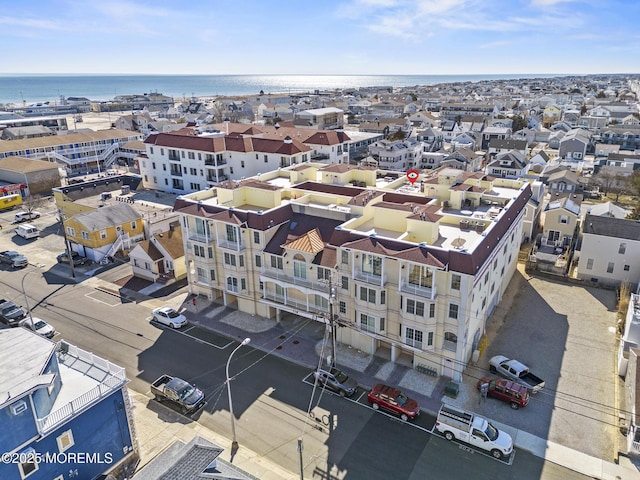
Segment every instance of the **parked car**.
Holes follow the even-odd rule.
[[[27,211],[16,213],[14,219],[15,223],[20,223],[31,220],[40,218],[41,214],[40,212],[34,210],[34,211],[27,212]]]
[[[368,395],[368,401],[374,410],[382,409],[399,416],[404,421],[417,417],[420,413],[420,406],[416,401],[408,397],[399,390],[390,386],[380,384],[376,384]]]
[[[83,265],[89,260],[85,257],[81,256],[78,252],[72,251],[71,256],[74,266]],[[58,263],[69,263],[69,258],[67,253],[63,252],[56,257]]]
[[[510,404],[511,408],[516,409],[524,407],[528,404],[530,398],[528,389],[524,386],[506,379],[484,377],[478,381],[476,386],[479,391],[486,391],[486,395]]]
[[[11,327],[18,326],[20,321],[27,315],[24,309],[13,302],[5,299],[0,299],[0,321]]]
[[[20,268],[28,266],[28,260],[23,255],[16,251],[4,251],[0,253],[0,262],[8,264],[15,268]]]
[[[358,387],[357,382],[340,370],[336,368],[332,368],[328,370],[318,368],[313,373],[314,378],[317,380],[318,384],[336,392],[341,396],[345,396],[349,397],[353,395]]]
[[[40,318],[34,317],[29,318],[28,316],[20,321],[20,326],[30,330],[34,331],[38,334],[47,338],[52,338],[55,334],[55,329],[49,324]]]
[[[490,366],[490,371],[493,373],[497,373],[505,378],[512,380],[530,389],[535,394],[545,386],[545,382],[539,377],[531,372],[527,366],[520,362],[514,359],[510,359],[504,356],[499,355],[491,358],[489,362]]]
[[[454,438],[486,451],[490,453],[494,458],[500,459],[511,454],[513,450],[513,441],[510,435],[498,429],[487,420],[471,412],[463,410],[455,406],[443,404],[440,409],[435,424],[434,429],[444,435],[446,439],[450,441]]]
[[[187,321],[186,317],[178,312],[174,309],[169,307],[162,307],[152,310],[152,316],[153,320],[168,326],[172,328],[179,328],[186,325]]]
[[[205,401],[205,394],[193,385],[179,378],[168,375],[163,375],[151,384],[151,392],[156,400],[160,402],[167,400],[180,407],[183,413],[189,413],[194,411],[201,407]]]

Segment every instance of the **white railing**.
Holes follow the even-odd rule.
[[[317,313],[324,314],[329,313],[329,308],[317,305],[315,303],[301,302],[287,298],[281,295],[277,295],[273,293],[265,292],[263,296],[264,300],[269,300],[299,310],[311,313]]]
[[[640,441],[633,441],[631,447],[632,447],[632,451],[637,454],[640,454]]]
[[[328,290],[328,283],[325,281],[324,283],[318,280],[303,278],[285,274],[280,270],[273,268],[262,268],[259,274],[263,277],[277,280],[283,283],[315,290],[318,294],[322,294],[328,299],[329,295]]]
[[[431,287],[421,286],[414,284],[406,282],[401,282],[399,290],[401,293],[405,293],[423,297],[434,300],[436,295],[436,286]]]
[[[69,344],[64,344],[64,348],[61,348],[61,357],[64,364],[70,368],[75,369],[72,362],[67,361],[68,357],[76,358],[85,365],[87,363],[108,374],[108,376],[98,385],[42,418],[37,418],[36,421],[39,432],[44,435],[56,428],[57,426],[70,418],[77,415],[124,385],[127,381],[124,368],[117,366],[106,360],[91,353]],[[84,369],[78,370],[84,372]]]
[[[354,277],[356,280],[363,281],[370,284],[375,285],[382,286],[386,283],[387,279],[387,275],[376,275],[370,274],[360,271],[356,271]]]
[[[242,242],[230,241],[227,240],[222,238],[218,238],[217,245],[218,243],[218,247],[236,251],[240,251],[245,249],[245,245]]]

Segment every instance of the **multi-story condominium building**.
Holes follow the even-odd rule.
[[[369,147],[370,154],[378,163],[379,168],[383,170],[406,171],[420,165],[422,160],[422,143],[410,138],[400,141],[381,140],[377,142]]]
[[[349,138],[344,132],[285,127],[261,127],[228,123],[216,126],[216,132],[199,134],[197,129],[189,128],[174,132],[151,135],[145,141],[147,153],[138,160],[144,187],[176,193],[187,193],[201,190],[228,180],[238,180],[276,169],[311,161],[327,163],[349,163]]]
[[[621,150],[640,150],[640,127],[632,125],[610,125],[601,130],[600,134],[596,137],[600,143],[620,145]]]
[[[314,128],[324,130],[342,129],[344,125],[344,111],[341,109],[333,107],[326,107],[317,109],[303,110],[295,113],[293,121],[295,125],[309,128]]]
[[[457,120],[462,117],[481,117],[492,118],[497,112],[495,105],[486,103],[443,103],[440,110],[440,117],[449,120]]]
[[[489,314],[500,300],[516,267],[525,210],[531,191],[528,183],[451,169],[439,169],[422,176],[411,186],[403,174],[377,178],[375,169],[352,169],[341,172],[343,184],[325,183],[322,164],[304,164],[237,182],[228,182],[215,188],[180,196],[173,208],[181,217],[188,278],[191,292],[259,316],[278,319],[288,313],[342,326],[337,330],[337,340],[368,353],[385,352],[394,362],[402,356],[413,364],[459,380],[466,364],[480,347]],[[363,189],[354,185],[377,185]]]
[[[23,328],[0,330],[0,348],[3,353],[0,363],[0,416],[2,427],[0,438],[0,450],[18,461],[0,463],[0,479],[13,479],[46,480],[68,478],[91,479],[122,469],[126,463],[135,461],[137,446],[132,409],[126,385],[127,381],[124,369],[65,342],[55,343]]]
[[[138,133],[119,129],[111,129],[63,135],[59,135],[19,140],[11,140],[0,142],[0,159],[13,156],[53,161],[64,166],[69,174],[93,171],[99,172],[108,169],[114,161],[121,159],[127,161],[138,156],[140,152],[131,155],[132,144],[142,140],[142,135]],[[120,151],[126,145],[128,146],[129,152]]]

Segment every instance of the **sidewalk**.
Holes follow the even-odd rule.
[[[194,306],[185,287],[166,299],[166,303],[180,310],[191,323],[240,341],[247,337],[251,338],[251,346],[309,368],[316,368],[321,358],[326,359],[330,346],[324,345],[325,325],[303,318],[283,313],[279,324],[273,319],[265,319],[224,307],[199,297]],[[444,397],[442,393],[446,379],[433,377],[420,373],[401,362],[393,363],[382,357],[368,355],[354,348],[338,344],[336,350],[337,364],[364,387],[371,388],[375,383],[382,382],[397,384],[419,402],[425,412],[436,415]],[[554,463],[591,477],[605,480],[628,479],[640,479],[638,469],[625,457],[620,457],[618,464],[597,458],[502,424],[496,423],[499,428],[503,429],[513,437],[515,446]],[[138,415],[136,419],[143,456],[141,465],[160,451],[154,442],[163,435],[165,439],[159,444],[165,447],[174,436],[188,441],[196,433],[226,448],[230,441],[196,424],[191,425],[155,425],[157,418],[152,422],[147,415],[142,415],[143,420],[138,424]],[[292,472],[286,472],[252,452],[241,451],[235,456],[234,464],[251,474],[266,479],[297,478]],[[154,303],[159,299],[150,297],[151,290],[145,289],[145,294],[121,289],[121,293],[132,299],[143,302],[150,300]],[[94,277],[95,287],[113,290],[113,285]],[[147,410],[144,398],[138,398],[142,410]],[[225,450],[222,459],[228,458],[229,452]],[[162,433],[146,433],[156,430]]]

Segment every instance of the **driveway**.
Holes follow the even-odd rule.
[[[460,396],[453,401],[479,413],[548,440],[605,460],[613,460],[615,451],[618,420],[616,405],[616,386],[620,380],[615,371],[617,345],[615,329],[616,292],[608,290],[591,288],[530,276],[524,272],[524,267],[520,264],[501,303],[497,307],[487,326],[488,344],[477,365],[469,368],[465,375]],[[490,357],[501,354],[519,360],[529,366],[532,372],[546,381],[546,387],[539,393],[531,396],[531,402],[523,409],[513,410],[506,404],[494,399],[481,399],[475,388],[477,380],[488,373]]]

